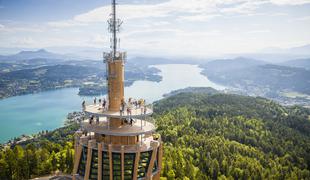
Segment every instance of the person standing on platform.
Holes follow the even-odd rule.
[[[106,99],[104,97],[102,105],[103,110],[105,110],[106,104]]]

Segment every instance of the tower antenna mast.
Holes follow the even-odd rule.
[[[122,21],[116,17],[116,0],[112,0],[112,12],[111,17],[108,22],[109,26],[109,30],[111,34],[112,32],[111,42],[112,56],[112,60],[114,60],[118,57],[116,57],[117,47],[117,40],[118,42],[117,36],[117,32],[121,31],[120,30],[120,27],[122,23]]]

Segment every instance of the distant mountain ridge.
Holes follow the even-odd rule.
[[[306,59],[301,59],[291,60],[281,63],[280,65],[290,66],[291,67],[295,67],[304,68],[310,70],[310,58]]]
[[[70,56],[68,55],[59,54],[50,52],[44,49],[40,49],[36,51],[20,51],[20,52],[16,54],[9,55],[3,56],[5,55],[0,56],[0,61],[3,62],[16,62],[24,60],[39,59],[43,59],[41,58],[48,59],[67,60],[78,59],[80,59],[73,55]]]
[[[307,45],[293,47],[289,48],[283,48],[273,47],[265,48],[259,51],[256,52],[246,53],[228,54],[227,53],[225,57],[231,58],[235,58],[240,56],[252,59],[259,59],[269,63],[281,63],[294,59],[305,59],[310,57],[310,44],[305,44]]]
[[[243,58],[235,59],[216,60],[200,65],[203,69],[202,74],[205,74],[211,80],[215,82],[239,91],[239,90],[248,94],[248,95],[259,96],[270,98],[287,105],[292,104],[309,105],[310,101],[307,97],[310,96],[310,71],[305,68],[297,67],[306,65],[310,61],[306,60],[296,60],[285,63],[291,65],[289,66],[281,64],[269,64],[263,61]],[[297,93],[300,97],[293,99],[288,99],[292,93]]]
[[[211,70],[213,72],[218,72],[230,70],[236,70],[240,69],[247,68],[260,65],[267,64],[267,62],[262,61],[258,60],[241,57],[237,57],[239,58],[231,59],[221,59],[215,60],[208,62],[204,65],[201,66],[207,69],[207,70]]]
[[[300,46],[289,48],[276,48],[270,47],[272,48],[266,48],[261,51],[263,53],[272,53],[276,54],[274,53],[281,54],[299,54],[310,55],[310,44],[305,44],[307,45]]]

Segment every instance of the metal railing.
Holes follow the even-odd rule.
[[[109,103],[110,102],[106,101],[106,105],[103,107],[101,102],[101,104],[97,102],[95,103],[86,104],[86,103],[82,106],[82,110],[89,113],[94,114],[99,114],[105,116],[116,116],[123,117],[121,116],[128,117],[133,116],[138,116],[140,117],[144,115],[151,115],[153,112],[153,104],[139,105],[140,104],[135,105],[134,103],[129,105],[128,103],[123,107],[125,108],[120,108],[119,112],[115,112],[112,114],[111,115],[112,112],[108,110]]]
[[[147,132],[151,132],[155,130],[155,121],[152,117],[148,116],[144,116],[143,118],[139,119],[133,119],[132,125],[129,120],[119,127],[115,128],[111,127],[108,119],[106,118],[102,119],[102,118],[98,121],[94,119],[94,120],[87,119],[83,121],[81,121],[80,125],[82,129],[85,129],[86,131],[99,133],[104,134],[109,134],[113,131],[115,135],[122,134],[126,134],[130,135],[135,134],[143,134]],[[120,131],[119,132],[119,133],[116,132]]]

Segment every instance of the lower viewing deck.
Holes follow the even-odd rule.
[[[90,132],[94,132],[100,134],[110,135],[121,136],[134,136],[142,134],[146,134],[151,133],[155,131],[155,127],[153,123],[151,122],[150,118],[145,119],[147,120],[139,119],[123,119],[123,125],[117,128],[114,128],[110,127],[110,125],[109,120],[105,117],[100,117],[99,120],[90,120],[88,119],[81,122],[81,127],[87,131]]]
[[[159,137],[157,138],[156,138],[152,135],[146,136],[141,139],[140,140],[140,141],[135,144],[129,145],[109,144],[98,141],[95,137],[94,134],[87,134],[89,135],[84,135],[80,137],[79,144],[80,145],[83,147],[89,147],[93,149],[98,149],[98,145],[100,145],[102,147],[102,151],[106,151],[119,152],[123,151],[126,152],[140,152],[149,151],[153,149],[152,143],[156,142],[159,145],[161,142]]]

